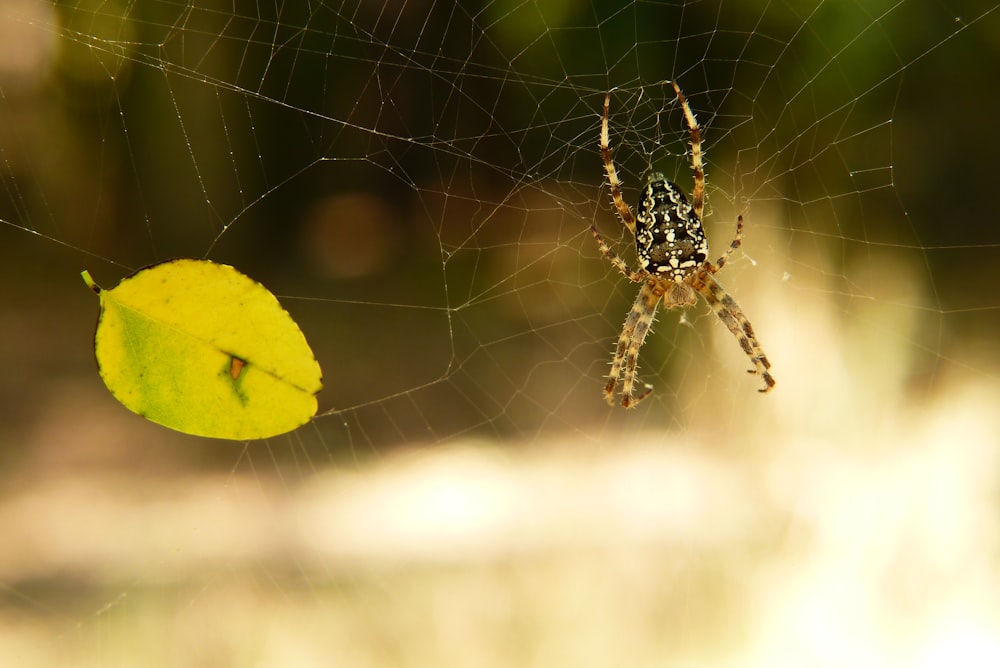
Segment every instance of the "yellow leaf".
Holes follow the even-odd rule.
[[[95,351],[101,376],[110,392],[127,408],[154,422],[188,434],[236,440],[264,438],[288,432],[308,422],[317,412],[316,395],[322,387],[320,368],[299,327],[267,289],[230,266],[203,260],[179,259],[148,267],[122,280],[114,289],[101,290],[86,271],[82,272],[85,282],[99,295],[101,310],[95,337]]]

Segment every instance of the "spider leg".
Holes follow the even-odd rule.
[[[760,392],[768,392],[775,386],[775,381],[769,371],[770,364],[757,339],[751,324],[737,303],[714,278],[708,270],[703,270],[693,285],[704,297],[714,312],[736,338],[744,351],[755,367],[748,372],[760,375],[764,384]]]
[[[726,263],[731,256],[741,245],[743,237],[743,218],[740,214],[737,221],[737,230],[734,238],[724,255],[719,258],[714,267],[714,273],[721,269]]]
[[[619,337],[604,393],[606,401],[613,405],[615,401],[615,393],[620,376],[622,380],[622,406],[626,408],[633,407],[650,394],[653,388],[647,384],[644,392],[637,398],[632,397],[636,380],[638,354],[655,316],[655,312],[662,295],[657,289],[655,282],[650,281],[643,285],[627,317],[622,331]]]
[[[671,81],[672,85],[682,109],[690,131],[691,139],[691,146],[692,168],[694,172],[694,187],[692,193],[692,208],[699,219],[703,219],[703,214],[705,195],[705,179],[702,153],[700,128],[687,100],[676,81]]]
[[[635,232],[635,222],[632,212],[622,196],[620,188],[621,183],[612,159],[609,132],[609,114],[610,92],[605,95],[603,110],[600,138],[600,149],[605,171],[608,179],[612,200],[624,224],[634,236]]]
[[[612,251],[597,230],[595,226],[591,225],[591,232],[598,244],[599,249],[604,256],[627,278],[631,281],[637,283],[641,283],[648,279],[648,273],[633,270]]]

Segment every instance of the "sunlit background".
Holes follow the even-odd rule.
[[[0,7],[0,241],[4,295],[0,313],[0,666],[913,666],[1000,665],[1000,295],[997,169],[1000,103],[993,65],[1000,54],[1000,5],[984,2],[895,3],[755,2],[639,3],[318,3],[4,0]],[[182,255],[230,263],[269,286],[301,325],[325,372],[319,417],[293,434],[255,443],[220,442],[175,434],[126,411],[104,388],[92,357],[98,303],[79,276],[84,268],[107,287],[142,266]],[[679,79],[704,130],[709,182],[706,229],[716,253],[727,246],[740,213],[748,223],[743,248],[719,276],[753,321],[779,384],[763,397],[737,343],[705,306],[661,314],[640,356],[640,374],[655,392],[632,412],[605,405],[600,394],[614,341],[637,290],[600,256],[588,229],[595,223],[627,261],[635,259],[604,185],[597,136],[603,93],[612,88],[611,138],[629,202],[652,165],[691,191],[686,129],[667,80]]]

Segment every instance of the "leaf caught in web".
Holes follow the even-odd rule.
[[[192,435],[238,440],[264,438],[288,432],[308,422],[317,413],[316,395],[322,387],[320,368],[299,327],[267,289],[230,266],[203,260],[179,259],[148,267],[122,280],[114,289],[99,289],[86,270],[81,274],[86,282],[99,296],[101,309],[95,339],[95,351],[100,373],[109,391],[127,408],[163,426]]]

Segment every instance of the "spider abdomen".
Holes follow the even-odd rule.
[[[679,187],[665,178],[662,173],[654,172],[649,177],[640,199],[636,217],[636,248],[638,257],[644,269],[652,273],[665,276],[676,282],[680,282],[707,259],[708,253],[707,241],[700,219]]]

